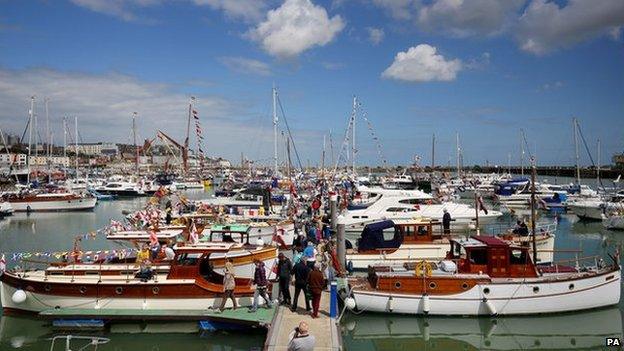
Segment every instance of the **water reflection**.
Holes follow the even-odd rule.
[[[259,350],[264,343],[265,333],[261,330],[240,334],[232,334],[224,332],[201,334],[198,330],[196,321],[177,323],[120,324],[112,325],[109,332],[70,333],[74,335],[102,336],[110,339],[109,343],[100,346],[96,349],[103,351],[109,350],[120,351],[155,350],[153,351],[176,350],[184,347],[184,351],[203,350]],[[4,316],[0,318],[0,350],[7,350],[20,349],[37,351],[50,350],[51,337],[62,334],[54,331],[49,322],[29,318]],[[56,350],[63,350],[58,340]]]
[[[616,307],[606,309],[594,310],[580,313],[530,317],[466,318],[416,318],[412,316],[393,316],[377,314],[356,316],[351,314],[344,321],[344,342],[347,350],[493,350],[599,350],[605,348],[605,337],[622,337],[622,319],[620,310]]]

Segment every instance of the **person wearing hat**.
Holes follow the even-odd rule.
[[[303,321],[291,332],[289,337],[290,341],[288,345],[288,351],[310,351],[314,350],[315,344],[315,337],[309,334],[309,328],[308,324],[304,321]]]
[[[290,305],[291,303],[290,287],[291,277],[291,271],[293,267],[291,261],[283,253],[279,253],[278,258],[278,262],[277,269],[279,285],[279,294],[281,297],[283,305]]]
[[[443,213],[442,221],[444,233],[445,234],[447,235],[450,234],[450,225],[452,220],[450,214],[446,208],[444,208],[443,211],[444,215]]]

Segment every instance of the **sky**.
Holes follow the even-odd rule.
[[[41,139],[46,139],[44,102],[46,98],[53,143],[63,143],[62,118],[78,119],[79,140],[86,142],[131,142],[131,115],[136,111],[139,139],[152,139],[160,129],[181,142],[185,137],[189,98],[195,95],[206,155],[226,157],[238,163],[242,153],[256,162],[270,164],[273,153],[272,86],[277,86],[280,105],[279,134],[289,127],[302,163],[319,164],[325,138],[327,165],[339,158],[344,164],[344,138],[355,95],[359,101],[356,120],[356,161],[357,165],[410,164],[419,156],[421,164],[431,164],[432,135],[436,137],[436,164],[455,164],[457,134],[465,164],[519,164],[522,143],[541,165],[572,165],[574,161],[573,117],[577,117],[592,157],[597,160],[597,141],[601,140],[603,165],[615,153],[624,151],[624,0],[613,0],[233,0],[0,0],[0,128],[5,133],[22,134],[27,122],[31,96],[35,96],[35,107]],[[582,165],[590,164],[584,145],[580,145]],[[279,159],[284,160],[284,138],[279,136]]]

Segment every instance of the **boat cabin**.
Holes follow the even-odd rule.
[[[473,236],[467,239],[451,240],[451,250],[446,258],[457,262],[458,273],[471,274],[487,274],[493,278],[537,277],[538,273],[532,261],[528,247],[512,245],[496,237],[486,236]]]
[[[416,221],[404,224],[396,224],[390,220],[377,222],[366,225],[357,243],[358,252],[362,252],[381,249],[398,248],[403,244],[408,244],[431,243],[443,237],[441,229],[438,235],[433,227],[442,224],[438,221],[430,220],[424,220]]]
[[[249,236],[249,232],[250,226],[244,225],[214,225],[210,227],[210,234],[206,240],[206,236],[202,237],[202,241],[213,241],[229,243],[233,243],[238,242],[245,245],[250,245]]]

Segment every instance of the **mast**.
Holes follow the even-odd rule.
[[[67,166],[64,162],[67,158],[67,128],[66,117],[63,117],[63,136],[64,134],[63,143],[63,157],[64,157],[63,161],[64,165],[63,170],[65,180],[67,176]]]
[[[521,129],[521,136],[520,140],[521,152],[520,164],[521,168],[521,176],[524,176],[524,158],[525,154],[524,145],[524,131],[525,130]]]
[[[580,185],[580,167],[579,160],[580,160],[578,144],[578,122],[576,118],[573,118],[574,136],[575,150],[576,170],[576,180],[578,185]]]
[[[29,113],[29,124],[28,122],[29,128],[28,148],[27,163],[27,184],[30,184],[30,159],[31,155],[32,133],[32,128],[34,112],[35,96],[31,96],[31,103]]]
[[[188,161],[189,147],[190,129],[192,112],[194,96],[191,96],[189,102],[188,114],[187,125],[186,137],[185,138],[184,147],[182,151],[183,167],[184,174],[186,175],[188,171]]]
[[[325,166],[325,161],[326,143],[326,136],[324,133],[323,138],[322,156],[321,159],[321,170],[324,170]]]
[[[49,121],[49,112],[48,108],[49,98],[45,98],[45,104],[46,126],[46,146],[47,144],[46,153],[46,161],[48,172],[48,179],[50,179],[49,174],[50,176],[50,163],[51,143],[51,139]]]
[[[355,162],[356,150],[356,116],[357,102],[357,98],[355,95],[353,98],[352,125],[352,171],[354,175],[356,172]]]
[[[273,84],[272,93],[273,116],[273,122],[274,144],[274,154],[273,158],[274,164],[274,176],[277,177],[278,171],[278,158],[277,151],[278,147],[277,142],[278,144],[277,126],[278,122],[277,111],[277,90]]]
[[[597,159],[596,174],[597,186],[599,186],[600,182],[600,176],[601,156],[601,142],[599,138],[598,137],[597,144]]]
[[[135,172],[138,176],[139,172],[139,151],[137,146],[136,127],[136,122],[137,112],[133,112],[132,119],[133,138],[133,142],[135,151]],[[185,147],[187,148],[188,146],[188,136],[187,138]]]
[[[434,132],[432,139],[432,152],[431,161],[431,165],[432,171],[435,167],[435,134]]]
[[[534,264],[537,264],[537,257],[536,236],[536,218],[535,220],[536,210],[535,208],[536,204],[535,188],[536,170],[535,159],[531,157],[531,222],[532,236],[532,240],[533,260]]]
[[[78,179],[78,162],[79,164],[78,157],[78,127],[77,122],[78,120],[76,115],[75,118],[75,137],[74,141],[75,147],[75,179]]]
[[[461,151],[459,143],[459,134],[460,133],[456,132],[456,159],[457,177],[460,178],[461,178],[460,159],[460,155]]]

